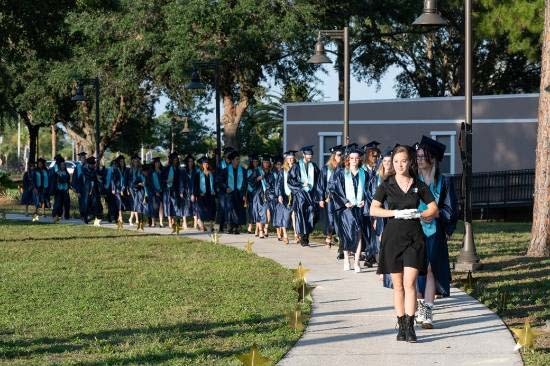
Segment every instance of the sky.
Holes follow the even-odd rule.
[[[392,99],[396,97],[394,89],[395,79],[399,70],[391,67],[381,80],[381,85],[380,90],[376,91],[376,85],[369,86],[365,83],[360,82],[351,75],[350,86],[350,100]],[[338,75],[332,64],[325,64],[317,71],[316,76],[320,81],[317,85],[317,89],[319,89],[324,97],[322,101],[334,101],[338,99]],[[215,102],[213,97],[208,107],[213,111],[208,115],[204,117],[210,127],[214,128],[215,116]],[[160,115],[166,110],[166,106],[169,101],[166,97],[161,97],[155,108],[155,114]],[[268,85],[272,91],[279,92],[278,88]],[[328,72],[322,72],[323,69]]]

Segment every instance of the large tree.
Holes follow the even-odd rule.
[[[277,0],[238,0],[224,1],[192,0],[184,2],[173,0],[163,7],[166,30],[164,47],[166,51],[167,65],[156,78],[160,80],[177,81],[176,85],[167,85],[167,88],[181,89],[185,80],[189,78],[192,61],[208,61],[219,60],[219,83],[223,108],[224,144],[238,147],[237,132],[239,124],[251,101],[257,92],[260,82],[268,77],[272,77],[278,80],[289,78],[305,70],[312,70],[305,62],[312,44],[303,40],[312,40],[316,26],[314,2]],[[212,73],[205,72],[212,81]]]
[[[546,0],[542,55],[542,75],[540,85],[540,92],[538,122],[538,130],[536,154],[535,190],[534,199],[532,237],[528,252],[529,256],[546,257],[550,256],[550,0]]]

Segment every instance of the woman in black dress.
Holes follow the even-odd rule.
[[[413,156],[410,146],[396,146],[393,151],[392,156],[393,169],[395,173],[391,175],[378,187],[371,205],[370,212],[372,216],[389,219],[382,235],[378,270],[378,274],[391,273],[394,290],[394,306],[398,320],[399,328],[397,341],[416,342],[416,335],[414,329],[414,316],[416,308],[416,283],[419,273],[425,274],[427,268],[424,239],[421,225],[419,219],[430,220],[438,216],[438,209],[433,196],[426,184],[417,179],[411,167]],[[427,209],[420,214],[417,209],[421,200],[427,205]],[[387,202],[387,208],[383,207]]]

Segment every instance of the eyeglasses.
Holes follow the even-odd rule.
[[[417,155],[416,158],[418,160],[426,160],[426,157],[423,155]]]

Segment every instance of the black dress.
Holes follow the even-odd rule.
[[[425,273],[427,269],[424,238],[422,228],[419,219],[406,220],[390,218],[385,228],[381,239],[380,258],[377,273],[380,274],[397,273],[402,272],[404,267],[410,267],[418,269],[420,273]],[[391,176],[378,187],[374,196],[374,200],[382,203],[386,202],[389,210],[417,209],[421,200],[427,204],[434,202],[434,198],[427,185],[418,179],[414,178],[412,185],[406,193],[402,191],[396,181],[394,176]]]

